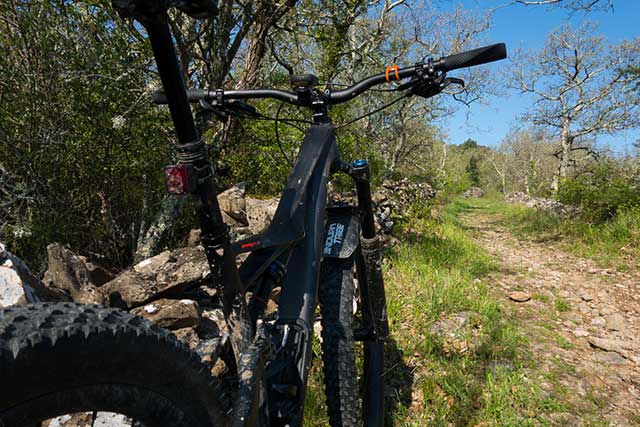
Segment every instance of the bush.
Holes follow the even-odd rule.
[[[568,179],[561,183],[558,195],[559,201],[579,207],[585,220],[591,223],[603,223],[609,221],[615,217],[617,213],[623,209],[640,205],[640,189],[638,185],[638,176],[632,173],[628,174],[619,166],[611,163],[599,164],[591,171],[572,179]]]

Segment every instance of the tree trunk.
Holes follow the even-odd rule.
[[[134,258],[134,264],[157,253],[163,237],[166,232],[173,224],[178,217],[187,200],[187,196],[181,196],[167,195],[163,199],[159,210],[154,220],[147,230],[143,238],[138,242]]]
[[[569,127],[570,123],[570,119],[566,117],[564,118],[561,136],[561,148],[559,160],[560,161],[556,175],[554,175],[551,186],[553,196],[557,197],[560,181],[564,180],[567,176],[567,172],[570,160],[572,140]]]

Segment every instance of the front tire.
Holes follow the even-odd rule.
[[[342,259],[327,258],[323,260],[319,293],[319,299],[321,311],[323,369],[327,407],[331,427],[349,427],[362,426],[361,400],[357,378],[354,331],[355,326],[353,308],[353,303],[356,290],[354,283],[354,263],[352,258]]]
[[[66,414],[89,411],[103,411],[123,414],[143,423],[146,427],[209,427],[226,424],[221,405],[222,387],[211,377],[208,367],[201,363],[199,357],[167,331],[143,319],[119,310],[69,303],[40,303],[22,307],[12,307],[0,310],[0,427],[32,426],[43,420]]]

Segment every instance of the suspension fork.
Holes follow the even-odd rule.
[[[170,31],[167,12],[160,2],[134,1],[121,0],[119,12],[134,18],[143,24],[147,31],[169,107],[178,140],[175,148],[178,160],[178,165],[187,171],[188,190],[194,197],[202,233],[201,239],[211,271],[214,283],[218,287],[222,297],[224,315],[230,333],[231,341],[237,363],[252,341],[253,328],[250,322],[242,286],[235,261],[235,257],[230,248],[230,239],[228,226],[224,223],[218,201],[212,166],[208,159],[206,147],[197,130],[188,99],[185,85]]]
[[[350,175],[354,179],[358,202],[358,207],[361,213],[362,233],[361,245],[365,266],[366,279],[363,290],[363,297],[370,300],[364,302],[371,307],[373,318],[374,339],[383,341],[387,339],[389,333],[381,265],[382,261],[382,245],[379,237],[376,232],[370,183],[370,169],[367,161],[361,159],[353,162],[350,169]]]
[[[373,333],[364,341],[365,362],[363,367],[364,373],[364,380],[363,419],[365,427],[381,426],[384,419],[384,379],[382,375],[384,371],[384,344],[388,338],[389,333],[384,286],[382,271],[382,242],[376,232],[370,183],[370,169],[366,160],[355,160],[350,169],[350,174],[355,183],[359,209],[361,213],[362,229],[361,247],[362,257],[357,257],[358,269],[364,275],[361,285],[361,291],[362,305],[370,311],[370,319],[365,319],[365,323],[369,323]]]

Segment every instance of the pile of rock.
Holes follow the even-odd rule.
[[[52,244],[47,247],[48,259],[48,268],[42,281],[36,278],[19,259],[2,249],[0,272],[0,307],[39,301],[72,301],[85,304],[95,304],[121,308],[148,319],[171,331],[195,349],[200,342],[219,337],[219,330],[225,326],[215,290],[211,285],[209,268],[203,249],[199,247],[188,247],[162,253],[142,261],[116,276],[81,257],[59,244]]]
[[[131,268],[116,275],[75,254],[60,244],[55,243],[47,246],[48,266],[42,281],[33,275],[22,261],[6,251],[4,246],[0,243],[0,307],[39,301],[72,301],[84,304],[95,304],[121,308],[151,320],[183,337],[193,346],[197,345],[199,339],[207,339],[224,326],[205,254],[199,243],[199,233],[194,229],[189,238],[189,246],[171,251],[166,251],[138,263]],[[241,183],[220,194],[219,200],[225,221],[230,224],[236,238],[261,232],[270,222],[275,213],[278,199],[261,200],[246,196],[246,184]],[[373,194],[375,217],[382,232],[389,233],[396,219],[401,217],[412,204],[432,198],[437,194],[428,184],[403,181],[385,183]],[[354,202],[355,194],[347,195],[333,195],[334,201]],[[203,320],[208,326],[202,329]]]
[[[463,197],[466,198],[479,198],[484,196],[484,192],[481,188],[477,187],[472,187],[463,193]]]
[[[398,220],[403,218],[409,211],[411,206],[422,202],[426,202],[435,197],[437,193],[435,189],[426,183],[417,183],[404,179],[399,181],[386,181],[373,192],[372,196],[374,212],[374,217],[379,230],[385,234],[391,233],[394,223]],[[356,197],[355,193],[334,193],[330,194],[331,204],[339,204],[344,203],[354,205],[356,204]]]
[[[234,238],[240,238],[261,232],[271,222],[278,204],[279,198],[258,199],[247,196],[246,189],[246,183],[240,183],[225,191],[218,196],[219,203],[225,220],[231,227]],[[374,215],[380,230],[386,234],[390,233],[395,221],[403,217],[411,206],[419,202],[425,202],[436,196],[436,190],[427,183],[417,183],[404,179],[399,181],[386,181],[376,189],[373,195]],[[334,204],[346,203],[354,205],[356,201],[355,193],[338,193],[331,191],[329,200]],[[197,232],[191,237],[197,241]]]
[[[407,213],[410,207],[419,203],[425,203],[436,196],[436,190],[427,183],[417,183],[404,179],[399,181],[386,181],[375,191],[372,197],[374,202],[374,215],[383,233],[390,233],[393,226],[394,218],[402,219]]]
[[[537,197],[533,197],[522,192],[513,192],[505,195],[505,201],[508,203],[512,203],[521,204],[534,209],[545,211],[552,212],[564,217],[571,217],[576,215],[580,211],[576,207],[564,204],[555,200],[551,199]]]

